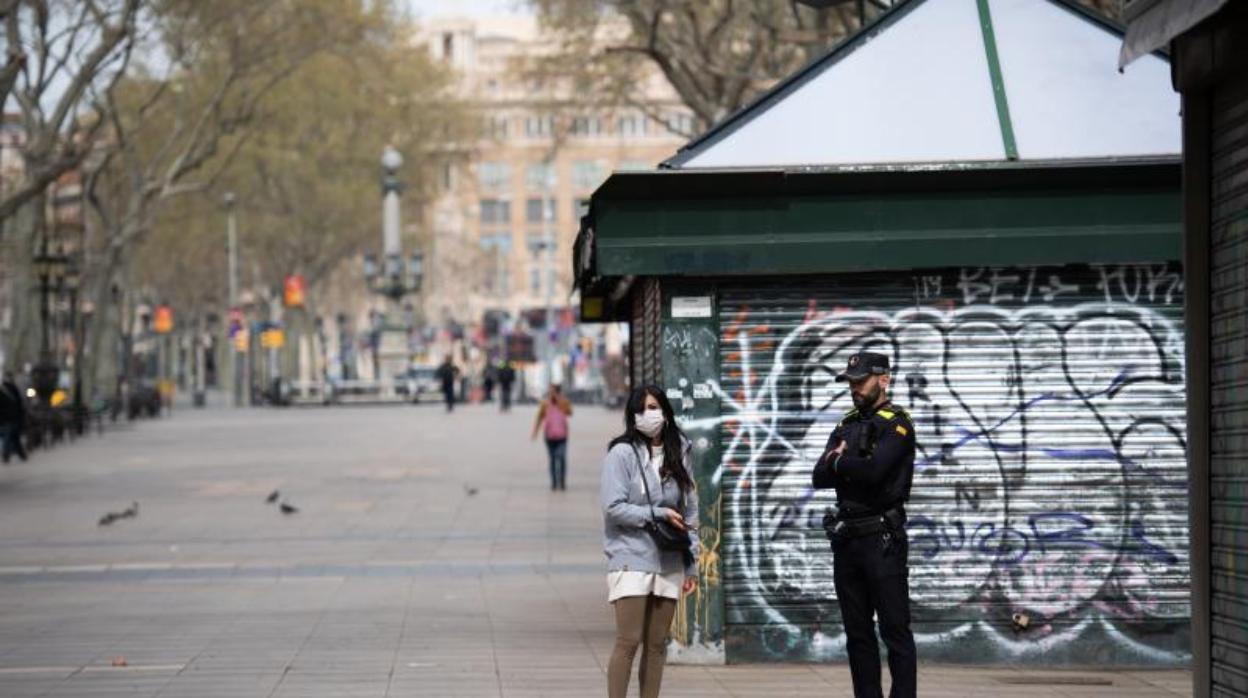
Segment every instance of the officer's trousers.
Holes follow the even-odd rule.
[[[880,657],[873,616],[878,616],[881,637],[887,649],[889,669],[892,679],[891,698],[915,698],[917,693],[917,654],[910,623],[908,583],[908,546],[905,534],[895,535],[888,550],[884,550],[881,533],[838,541],[834,546],[834,581],[847,639],[847,647],[855,698],[882,698]]]

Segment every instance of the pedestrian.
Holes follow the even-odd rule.
[[[880,634],[886,647],[892,683],[891,698],[914,698],[917,693],[917,652],[911,629],[905,504],[909,498],[913,476],[916,435],[911,416],[891,402],[888,394],[891,378],[889,358],[880,353],[862,352],[850,355],[847,368],[835,380],[848,383],[854,406],[835,428],[812,473],[812,483],[815,489],[836,488],[837,510],[824,517],[824,526],[834,553],[834,583],[847,640],[847,649],[855,698],[882,698],[880,659],[874,619],[878,618]]]
[[[500,411],[507,412],[510,410],[512,397],[512,386],[516,377],[516,373],[510,362],[503,362],[499,371],[498,377],[500,396]]]
[[[643,648],[639,669],[640,697],[655,698],[659,695],[670,629],[679,597],[694,590],[700,545],[698,534],[698,503],[690,461],[690,442],[676,424],[672,407],[658,387],[635,388],[626,404],[624,433],[611,442],[602,468],[601,499],[604,521],[604,547],[608,571],[608,600],[614,607],[617,636],[608,667],[608,698],[626,698],[636,650]]]
[[[456,380],[460,372],[458,368],[453,363],[452,356],[448,354],[445,358],[444,362],[439,366],[436,372],[441,383],[441,387],[446,407],[448,413],[453,412],[455,403],[455,388]]]
[[[572,414],[572,406],[569,400],[563,395],[559,384],[551,384],[547,398],[540,404],[531,437],[535,441],[540,427],[543,431],[547,448],[552,491],[559,490],[566,491],[567,443],[569,432],[569,420]]]
[[[497,370],[495,366],[492,362],[488,362],[484,368],[483,375],[484,402],[493,402],[493,393],[496,381],[497,374]]]
[[[27,461],[28,455],[23,444],[23,438],[26,422],[26,410],[25,399],[11,371],[5,371],[0,382],[0,454],[4,463],[8,463],[15,452],[22,461]]]

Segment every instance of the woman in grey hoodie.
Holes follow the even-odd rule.
[[[676,423],[671,405],[658,387],[648,386],[632,391],[625,412],[625,433],[613,440],[604,461],[601,482],[601,502],[604,519],[604,552],[608,561],[608,596],[616,612],[617,638],[608,669],[608,698],[626,698],[633,660],[639,646],[644,646],[639,672],[641,698],[656,698],[659,694],[670,627],[679,597],[695,589],[699,551],[697,495],[689,459],[690,443]],[[647,530],[657,521],[665,521],[689,537],[688,551],[661,550]]]

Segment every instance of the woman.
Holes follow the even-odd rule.
[[[608,596],[616,612],[617,638],[608,669],[608,697],[626,698],[633,660],[639,646],[644,646],[638,674],[642,698],[658,697],[666,655],[668,634],[679,597],[694,590],[699,551],[697,497],[689,463],[690,444],[676,424],[671,405],[658,387],[648,386],[632,391],[625,412],[625,432],[611,442],[603,467],[601,490],[605,535],[604,551],[608,560]],[[662,520],[688,535],[691,548],[686,552],[659,549],[647,528],[649,523]]]
[[[552,491],[561,490],[566,491],[567,445],[569,430],[568,421],[572,413],[572,406],[569,400],[564,397],[558,384],[551,384],[547,399],[541,403],[532,432],[531,439],[536,440],[539,429],[543,430],[547,447]]]

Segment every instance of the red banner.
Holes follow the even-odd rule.
[[[155,309],[153,317],[153,328],[156,333],[165,334],[172,332],[174,324],[174,320],[172,308],[166,305],[161,305]]]
[[[305,302],[305,283],[303,275],[290,275],[285,278],[284,287],[284,302],[287,307],[302,307]]]

